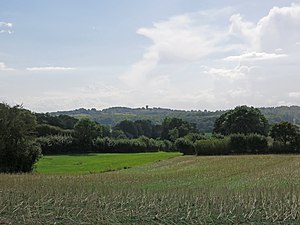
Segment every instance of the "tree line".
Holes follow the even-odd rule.
[[[145,152],[162,151],[179,151],[185,154],[194,155],[215,155],[238,154],[283,153],[300,153],[300,140],[299,127],[289,122],[281,122],[270,126],[266,118],[258,108],[245,106],[239,106],[222,114],[215,120],[213,133],[207,134],[200,132],[196,124],[188,122],[182,119],[173,117],[166,117],[160,125],[149,120],[124,120],[111,127],[86,118],[79,119],[66,115],[53,116],[47,113],[45,114],[33,113],[20,106],[12,106],[2,103],[0,107],[0,172],[24,172],[31,171],[36,161],[44,154],[88,153],[88,152],[111,153]]]
[[[189,111],[183,110],[176,110],[154,107],[155,108],[146,107],[138,108],[116,107],[106,109],[101,110],[91,109],[85,109],[83,108],[70,111],[65,111],[61,112],[51,113],[51,115],[66,115],[73,116],[79,118],[82,116],[85,116],[101,124],[106,125],[113,127],[120,122],[124,120],[149,120],[156,124],[161,124],[166,117],[174,118],[179,118],[190,123],[194,123],[199,131],[205,133],[211,133],[213,132],[215,120],[228,111],[221,110],[214,111],[202,110],[193,110]],[[300,106],[282,106],[278,107],[272,107],[258,108],[267,119],[270,124],[277,123],[285,121],[296,124],[300,125]]]

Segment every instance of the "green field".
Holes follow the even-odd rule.
[[[181,156],[133,167],[129,169],[103,173],[70,175],[66,174],[40,174],[12,175],[4,174],[0,175],[0,224],[300,224],[300,155],[256,155],[254,156],[211,156],[207,157]]]
[[[154,152],[156,153],[146,153],[124,154],[97,154],[75,155],[67,155],[45,156],[37,163],[36,168],[36,172],[41,173],[56,173],[54,174],[63,173],[74,174],[97,173],[102,172],[113,171],[123,169],[127,169],[132,167],[139,166],[161,160],[181,155],[180,153]]]

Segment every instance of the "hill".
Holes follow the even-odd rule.
[[[180,118],[191,123],[195,123],[200,132],[208,133],[212,132],[215,120],[217,118],[226,111],[222,110],[212,111],[203,110],[205,111],[197,110],[186,111],[184,110],[176,110],[161,108],[153,108],[145,107],[139,108],[117,107],[113,107],[105,109],[101,110],[91,109],[86,109],[82,108],[74,110],[68,111],[64,111],[52,112],[51,115],[67,115],[72,116],[77,118],[81,118],[86,117],[105,125],[113,126],[123,120],[134,120],[146,119],[158,124],[162,122],[165,117],[175,117]],[[294,123],[300,125],[300,106],[281,106],[279,107],[269,107],[259,108],[261,111],[267,118],[270,124],[277,122],[286,121]]]

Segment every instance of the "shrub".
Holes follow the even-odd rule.
[[[64,153],[79,152],[84,150],[78,148],[78,143],[74,140],[72,136],[52,135],[48,135],[50,136],[46,136],[37,138],[37,142],[41,145],[43,155],[44,154],[59,154]]]
[[[262,153],[266,153],[266,152],[268,148],[268,142],[266,137],[258,134],[251,134],[247,135],[241,134],[234,134],[230,136],[230,146],[232,153],[241,154],[249,153],[252,154]]]
[[[246,136],[243,134],[234,134],[230,136],[230,147],[233,153],[238,153],[236,154],[242,153],[246,153],[247,149],[247,143]]]
[[[194,145],[195,145],[195,150],[197,155],[225,155],[229,154],[229,138],[219,139],[211,138],[213,139],[200,140],[196,141]]]
[[[266,153],[266,152],[268,148],[268,142],[266,137],[258,134],[250,134],[246,136],[247,148],[247,152],[250,153]]]
[[[52,135],[73,135],[73,130],[68,130],[62,129],[58,127],[46,124],[40,124],[36,126],[37,135],[38,137]]]
[[[190,140],[183,138],[178,138],[175,142],[175,146],[177,150],[178,151],[184,154],[185,155],[195,155],[195,151],[194,147],[193,142],[190,141]]]

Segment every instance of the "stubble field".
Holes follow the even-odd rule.
[[[294,155],[253,155],[249,156],[213,156],[207,157],[179,156],[134,167],[124,170],[94,174],[39,174],[41,173],[13,175],[0,174],[0,224],[300,224],[300,156]]]

